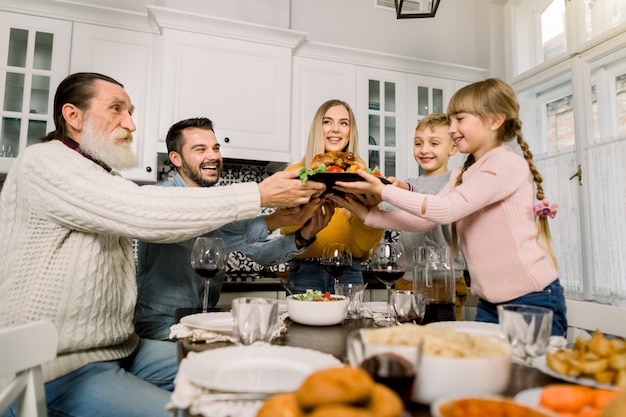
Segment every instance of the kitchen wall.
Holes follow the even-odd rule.
[[[435,18],[421,19],[396,19],[394,11],[375,6],[375,0],[167,0],[90,0],[89,3],[146,13],[146,5],[162,6],[180,10],[289,29],[305,33],[307,41],[373,51],[422,59],[490,69],[491,74],[500,76],[500,69],[504,67],[503,26],[495,27],[491,25],[503,24],[504,19],[498,16],[506,0],[442,0]]]

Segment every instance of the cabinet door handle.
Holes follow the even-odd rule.
[[[578,164],[577,170],[569,179],[569,180],[573,180],[574,178],[578,177],[578,182],[581,187],[583,183],[582,173],[582,169],[581,164]]]

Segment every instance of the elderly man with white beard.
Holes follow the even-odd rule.
[[[323,184],[310,182],[303,186],[295,174],[276,173],[260,183],[245,183],[222,187],[176,188],[136,185],[113,171],[134,166],[136,161],[130,147],[135,126],[132,117],[134,107],[122,84],[107,76],[94,73],[77,73],[69,76],[59,84],[54,101],[55,130],[43,138],[43,143],[30,146],[20,153],[7,175],[0,198],[0,327],[8,327],[40,319],[48,319],[54,322],[59,332],[58,357],[43,366],[48,416],[168,416],[165,407],[169,400],[177,367],[176,344],[139,338],[134,332],[132,319],[137,294],[132,243],[133,236],[146,241],[168,243],[188,239],[206,233],[232,221],[257,216],[261,207],[292,207],[306,203],[325,189]],[[14,415],[14,403],[5,415]]]

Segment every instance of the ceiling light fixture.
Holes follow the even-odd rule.
[[[440,2],[440,0],[394,0],[397,19],[416,18],[425,18],[434,17]]]

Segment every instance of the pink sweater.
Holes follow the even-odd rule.
[[[403,209],[394,211],[371,210],[366,219],[366,224],[374,227],[421,232],[429,231],[434,225],[456,222],[462,248],[472,280],[471,290],[473,294],[493,303],[505,302],[532,292],[540,291],[557,278],[557,270],[536,240],[538,232],[532,207],[534,202],[534,184],[526,160],[506,146],[500,146],[490,151],[472,165],[463,175],[463,182],[460,186],[454,187],[460,168],[454,171],[447,186],[436,196],[409,192],[393,186],[385,186],[381,198]]]

